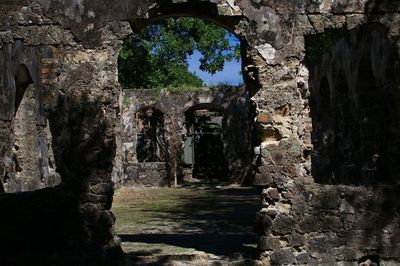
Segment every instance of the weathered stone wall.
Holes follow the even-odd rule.
[[[118,259],[111,263],[108,259],[114,255],[121,256],[121,251],[112,229],[114,218],[110,211],[113,189],[111,174],[115,150],[115,136],[119,129],[119,85],[117,81],[117,59],[120,41],[130,30],[127,23],[110,23],[96,44],[96,48],[90,49],[83,46],[67,25],[63,25],[52,19],[50,13],[46,13],[46,7],[57,11],[56,2],[43,4],[26,1],[1,2],[1,9],[6,11],[1,15],[0,52],[0,64],[2,71],[0,82],[0,108],[1,132],[0,155],[10,157],[13,140],[12,120],[15,112],[16,86],[14,77],[18,66],[23,63],[28,69],[37,92],[36,97],[41,103],[40,110],[48,119],[51,132],[56,170],[60,173],[63,185],[57,188],[29,193],[8,195],[0,195],[1,212],[10,216],[0,223],[9,229],[2,231],[0,243],[1,254],[0,265],[26,265],[27,260],[32,265],[118,265]]]
[[[121,155],[123,168],[123,174],[119,176],[113,176],[113,181],[117,184],[130,180],[139,185],[141,180],[147,184],[161,184],[168,185],[172,174],[170,173],[173,157],[177,158],[178,164],[182,165],[182,152],[187,129],[185,114],[190,110],[198,108],[208,108],[221,110],[225,117],[224,134],[227,147],[226,154],[230,170],[230,179],[235,182],[240,182],[248,173],[251,169],[251,144],[252,121],[248,119],[250,108],[250,102],[249,95],[245,88],[233,87],[222,87],[210,89],[201,89],[193,91],[183,89],[175,92],[148,90],[125,90],[122,117],[124,132],[123,131]],[[164,121],[167,154],[165,163],[168,167],[160,167],[159,182],[150,182],[143,176],[147,175],[144,170],[148,164],[150,180],[155,180],[154,171],[154,163],[138,163],[136,151],[138,130],[136,126],[136,113],[144,107],[152,107],[164,113]],[[175,155],[171,148],[174,137],[179,152]],[[183,169],[179,169],[180,175]]]
[[[136,186],[140,187],[144,186],[149,187],[159,187],[166,186],[170,185],[170,175],[168,174],[169,168],[166,162],[151,162],[139,163],[125,162],[124,168],[123,179],[115,184],[118,186]]]
[[[15,132],[15,138],[12,149],[12,157],[9,161],[12,166],[7,169],[5,175],[3,184],[5,192],[27,191],[39,188],[40,181],[39,170],[36,160],[32,158],[38,158],[38,149],[36,141],[37,139],[35,109],[35,89],[31,84],[25,91],[22,99],[14,118],[13,124],[13,128]],[[29,178],[30,175],[33,178]]]
[[[399,191],[397,168],[398,154],[398,124],[397,105],[391,101],[398,98],[399,49],[399,27],[393,28],[393,19],[399,15],[375,15],[376,10],[368,9],[364,14],[333,14],[307,15],[307,20],[298,19],[297,34],[305,35],[307,40],[298,47],[302,61],[294,64],[297,58],[288,58],[285,67],[269,66],[265,81],[271,84],[270,88],[260,90],[255,96],[262,110],[258,116],[261,145],[261,165],[254,181],[261,188],[263,209],[257,215],[256,230],[260,236],[259,249],[264,250],[264,256],[273,264],[330,264],[349,262],[354,263],[366,255],[377,255],[383,262],[397,264],[399,257],[398,235],[399,231],[399,199],[395,196]],[[357,170],[340,176],[332,168],[331,162],[342,168],[354,163]],[[374,154],[379,154],[378,166],[367,168]],[[338,156],[349,157],[354,161],[350,163]],[[341,113],[334,109],[341,105]],[[346,93],[342,93],[343,86],[347,87]],[[347,143],[357,146],[348,148]],[[282,97],[273,96],[277,94],[286,95]],[[307,37],[319,33],[317,37]],[[345,186],[338,184],[353,184]]]
[[[398,131],[398,105],[393,103],[399,96],[399,87],[398,78],[395,73],[399,73],[398,37],[392,39],[387,30],[374,24],[355,29],[311,37],[306,43],[310,94],[304,97],[304,111],[311,111],[311,115],[300,128],[305,140],[314,140],[304,142],[303,150],[298,150],[297,156],[303,163],[302,175],[290,178],[283,160],[278,168],[266,167],[270,171],[276,171],[270,180],[270,188],[262,189],[264,210],[258,215],[258,221],[265,226],[258,229],[261,236],[259,245],[269,254],[272,263],[334,264],[340,261],[356,261],[366,255],[376,255],[388,263],[397,264],[400,254],[398,235],[400,231],[399,198],[395,195],[399,192],[398,165],[398,135],[393,133]],[[275,162],[279,162],[277,154],[283,153],[285,158],[292,149],[271,152],[271,145],[265,145],[262,150],[262,160],[265,165],[271,159]],[[346,172],[341,175],[337,169],[326,167],[330,162],[342,168],[351,165],[355,168],[350,174]],[[368,161],[374,154],[378,154],[378,161],[374,168],[366,168]],[[341,157],[354,159],[354,162],[343,162]],[[345,138],[350,145],[361,145],[347,149]],[[328,88],[323,87],[325,78],[328,82]],[[325,167],[321,167],[320,162],[325,163]],[[315,183],[332,184],[337,185],[323,185]],[[365,72],[369,67],[372,72]],[[345,86],[345,93],[341,93]],[[339,184],[353,184],[346,186]]]
[[[274,264],[294,263],[307,264],[355,263],[362,253],[376,253],[387,263],[399,263],[399,209],[398,186],[349,186],[316,184],[311,173],[313,147],[311,141],[313,122],[310,116],[309,101],[314,78],[318,79],[311,66],[306,64],[306,48],[305,36],[323,33],[332,29],[357,30],[366,25],[378,24],[386,30],[379,38],[387,40],[392,48],[394,75],[385,76],[386,84],[397,84],[391,91],[398,89],[400,1],[383,0],[354,1],[350,0],[260,1],[245,0],[231,1],[127,1],[84,1],[6,0],[0,4],[0,154],[3,164],[0,168],[0,175],[5,173],[4,157],[11,158],[16,94],[15,74],[19,65],[24,64],[28,69],[45,113],[53,136],[53,148],[56,167],[62,178],[62,186],[41,191],[0,196],[0,211],[7,214],[0,224],[2,229],[0,239],[0,265],[26,265],[27,260],[33,265],[118,265],[121,252],[112,230],[114,217],[110,211],[113,189],[111,178],[116,146],[115,137],[121,134],[120,115],[120,86],[117,81],[117,57],[122,40],[131,30],[127,21],[136,29],[157,18],[173,15],[192,15],[216,22],[235,32],[242,41],[243,74],[247,89],[256,104],[258,114],[256,127],[258,131],[262,158],[255,181],[262,195],[262,209],[257,215],[256,229],[260,237],[259,247],[263,256]],[[351,47],[366,41],[361,38],[350,38]],[[398,152],[399,147],[394,139],[386,143]],[[344,58],[358,58],[351,48]],[[394,100],[389,113],[396,113],[398,102]],[[395,174],[394,162],[388,159],[389,170]],[[390,115],[391,119],[396,123],[396,115]],[[387,150],[388,157],[395,153]],[[353,79],[360,79],[350,72]]]

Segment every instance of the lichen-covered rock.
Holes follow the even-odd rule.
[[[261,236],[264,235],[268,235],[271,230],[272,224],[272,220],[265,210],[256,213],[255,226],[255,230],[256,234]]]
[[[316,193],[315,193],[312,198],[312,203],[315,208],[320,209],[334,209],[338,207],[339,201],[339,196],[337,192],[335,191],[320,191]]]
[[[303,246],[305,242],[305,238],[304,235],[296,233],[294,233],[289,236],[289,242],[290,246],[295,247],[299,247]]]
[[[279,239],[273,237],[268,235],[266,237],[265,235],[260,237],[258,243],[257,247],[261,250],[272,251],[280,248],[281,246]]]
[[[294,228],[295,224],[293,218],[289,217],[291,216],[278,215],[273,221],[273,230],[279,233],[280,234],[286,234],[291,233]]]
[[[274,251],[271,256],[271,265],[289,265],[294,263],[295,259],[295,257],[292,252],[288,249],[279,249],[275,251]]]
[[[299,224],[299,228],[300,232],[304,232],[304,233],[308,232],[312,232],[319,231],[321,226],[321,222],[318,216],[311,215],[307,215],[303,217]]]

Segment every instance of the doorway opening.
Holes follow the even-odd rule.
[[[119,80],[123,88],[123,120],[135,126],[124,125],[123,144],[124,182],[118,183],[112,210],[116,217],[116,232],[121,237],[123,250],[140,264],[143,257],[158,263],[171,255],[187,257],[194,256],[217,260],[250,258],[256,255],[256,239],[252,227],[254,214],[259,208],[259,195],[253,187],[240,187],[239,180],[248,175],[247,171],[252,161],[252,135],[250,94],[242,80],[241,52],[245,51],[245,45],[234,35],[225,29],[203,20],[190,17],[172,17],[156,21],[126,39],[119,58]],[[158,177],[167,175],[168,181],[165,187],[153,186],[137,181],[150,179],[158,170]],[[226,71],[222,79],[208,80],[201,72],[213,74]],[[157,168],[153,162],[165,162],[166,168]],[[239,82],[230,82],[227,78],[238,77]]]
[[[227,142],[224,136],[225,132],[225,117],[222,111],[215,109],[201,109],[192,108],[186,112],[186,120],[187,134],[184,146],[184,168],[191,168],[192,178],[207,180],[213,180],[225,182],[229,181],[229,171],[228,162],[226,156],[227,151],[226,150]]]

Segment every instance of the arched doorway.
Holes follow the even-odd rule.
[[[117,233],[122,237],[122,245],[125,251],[138,256],[137,243],[145,243],[146,248],[154,242],[188,248],[195,248],[205,252],[214,252],[221,255],[233,256],[234,250],[249,252],[245,255],[255,255],[256,239],[252,232],[253,214],[259,209],[258,194],[254,189],[249,187],[245,188],[214,185],[193,188],[188,186],[172,192],[171,188],[162,191],[158,188],[153,188],[150,192],[142,188],[135,188],[132,194],[149,196],[151,201],[144,201],[138,197],[133,205],[127,198],[130,193],[122,188],[116,192],[113,210],[117,218],[116,223]],[[237,176],[246,171],[246,162],[241,157],[247,158],[251,163],[251,139],[252,135],[250,123],[247,119],[251,116],[250,111],[249,88],[245,87],[230,89],[230,93],[222,93],[218,89],[207,91],[205,96],[194,88],[190,91],[169,90],[164,87],[159,93],[146,98],[144,102],[148,102],[155,106],[162,106],[172,121],[165,129],[167,142],[173,150],[171,143],[177,142],[174,156],[188,165],[193,165],[194,175],[203,179],[212,178],[226,181],[230,176],[229,162],[226,157],[226,123],[230,122],[231,128],[230,141],[234,142],[236,146],[231,148],[236,165],[232,168],[236,171]],[[170,16],[160,11],[147,21],[136,21],[131,23],[135,29],[141,29],[150,23]],[[235,23],[240,21],[240,17],[211,19],[213,17],[210,12],[206,19],[223,24],[227,28],[233,30]],[[144,218],[140,222],[140,232],[129,220],[134,210],[138,218]],[[219,250],[212,243],[202,244],[206,238],[213,239],[219,243],[225,243],[223,248]],[[178,17],[188,17],[191,13],[173,13]],[[236,113],[225,114],[225,108],[235,109]],[[231,196],[235,198],[229,207],[226,198]],[[195,5],[211,7],[215,9],[214,5],[196,3]],[[241,47],[243,53],[246,48],[246,44],[244,40]],[[251,248],[243,248],[243,243],[248,243]],[[141,205],[140,211],[132,206]],[[224,21],[236,22],[232,24],[224,24]],[[234,127],[236,118],[241,121]],[[151,230],[155,233],[151,236],[147,235]],[[182,3],[182,11],[187,5]],[[191,237],[199,241],[190,241]],[[143,254],[150,253],[142,249]],[[207,97],[213,100],[206,102]],[[237,215],[243,218],[232,218]],[[174,213],[172,220],[170,213]],[[136,228],[131,231],[127,228]],[[239,201],[243,204],[241,209]],[[147,219],[152,215],[152,220]],[[167,204],[172,202],[172,206]],[[131,213],[127,213],[128,208]],[[214,215],[214,211],[219,213]]]

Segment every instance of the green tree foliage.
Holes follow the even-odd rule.
[[[146,88],[177,87],[187,85],[197,87],[203,86],[203,81],[188,70],[188,56],[192,55],[196,49],[201,53],[200,64],[200,69],[213,74],[223,69],[225,62],[230,61],[234,59],[238,61],[240,57],[240,49],[239,45],[231,45],[229,40],[233,36],[223,28],[199,19],[182,17],[183,18],[170,18],[162,20],[150,25],[138,33],[133,34],[127,37],[119,56],[119,81],[126,88]]]

